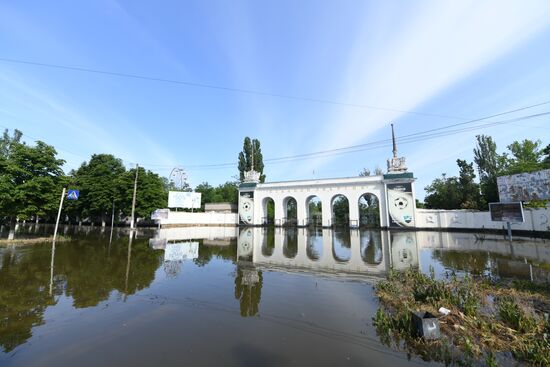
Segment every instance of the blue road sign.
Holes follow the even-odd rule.
[[[68,190],[67,197],[68,200],[77,200],[79,196],[79,190]]]

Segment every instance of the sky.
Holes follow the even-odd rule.
[[[400,156],[406,156],[409,170],[415,173],[417,196],[424,197],[423,188],[442,174],[457,175],[456,158],[472,160],[476,134],[491,134],[502,153],[513,140],[540,139],[545,146],[550,143],[550,116],[524,117],[550,112],[550,104],[463,125],[475,129],[412,142],[400,137],[550,101],[550,0],[377,1],[356,0],[174,1],[128,1],[96,0],[91,2],[22,0],[16,2],[0,1],[0,128],[21,129],[27,142],[41,140],[56,147],[68,173],[96,153],[110,153],[122,159],[127,168],[137,164],[167,177],[176,166],[185,167],[191,187],[206,181],[214,185],[235,179],[237,158],[245,136],[260,139],[264,160],[311,153],[390,139],[392,122],[395,126]],[[264,164],[267,181],[356,176],[363,168],[386,168],[386,159],[392,156],[390,145],[346,152]],[[203,167],[232,162],[235,166]],[[478,126],[508,120],[500,125]],[[85,72],[80,69],[108,72]]]

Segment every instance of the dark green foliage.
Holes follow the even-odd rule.
[[[503,298],[498,302],[499,315],[502,321],[506,323],[510,327],[520,332],[532,332],[536,330],[537,324],[536,320],[526,314],[517,303],[514,299],[510,298]]]
[[[341,226],[349,226],[349,203],[347,198],[343,196],[338,196],[333,200],[332,205],[332,213],[333,217],[331,223],[332,225]]]
[[[510,154],[498,154],[496,144],[490,136],[482,135],[476,136],[477,144],[474,150],[474,161],[477,167],[479,176],[479,184],[475,182],[474,164],[458,159],[457,164],[460,170],[459,177],[443,177],[435,180],[425,188],[427,194],[425,202],[427,208],[440,209],[474,209],[487,210],[487,204],[499,201],[497,181],[497,177],[505,175],[536,171],[550,167],[550,145],[541,150],[541,141],[532,141],[527,139],[520,142],[516,141],[507,146]],[[545,206],[544,202],[539,206]]]
[[[253,169],[261,174],[260,178],[260,182],[265,182],[265,176],[263,173],[264,168],[263,157],[260,146],[260,143],[258,139],[252,139],[252,141],[249,137],[245,137],[243,145],[243,150],[239,153],[238,160],[239,178],[242,183],[244,179],[244,173]]]
[[[227,182],[216,187],[211,186],[207,182],[203,182],[203,183],[196,186],[195,191],[202,194],[201,200],[203,204],[209,203],[213,203],[228,202],[234,204],[238,204],[238,187],[237,183],[233,182]]]
[[[6,218],[26,220],[37,217],[54,216],[56,211],[62,190],[63,182],[63,172],[61,168],[65,161],[56,158],[57,152],[53,147],[38,140],[33,147],[21,142],[22,133],[16,130],[10,138],[7,129],[0,140],[0,218]]]

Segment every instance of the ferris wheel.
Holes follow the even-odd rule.
[[[183,167],[177,167],[173,168],[169,176],[169,181],[170,183],[174,183],[175,188],[179,189],[181,190],[185,188],[187,183],[187,176],[186,172]]]

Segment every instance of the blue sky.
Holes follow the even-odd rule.
[[[129,166],[133,161],[166,176],[176,164],[188,168],[189,181],[193,186],[205,180],[212,184],[224,183],[237,173],[234,167],[219,169],[191,168],[195,165],[235,162],[245,136],[260,138],[264,159],[314,152],[389,138],[389,122],[394,122],[398,136],[435,128],[550,100],[550,0],[378,1],[132,1],[21,1],[0,3],[0,58],[95,69],[275,94],[377,107],[367,108],[79,72],[0,61],[0,126],[21,129],[29,142],[35,137],[55,146],[66,161],[65,170],[75,168],[93,153],[113,153]],[[457,174],[456,157],[471,160],[476,134],[492,134],[501,150],[514,140],[528,138],[550,143],[550,117],[542,117],[398,146],[418,180],[418,196],[423,196],[422,188],[442,173]],[[284,163],[266,163],[265,174],[272,181],[357,175],[362,168],[384,167],[392,148],[383,148]],[[495,121],[550,111],[550,104],[485,121]],[[415,111],[430,114],[424,115],[396,111]]]

